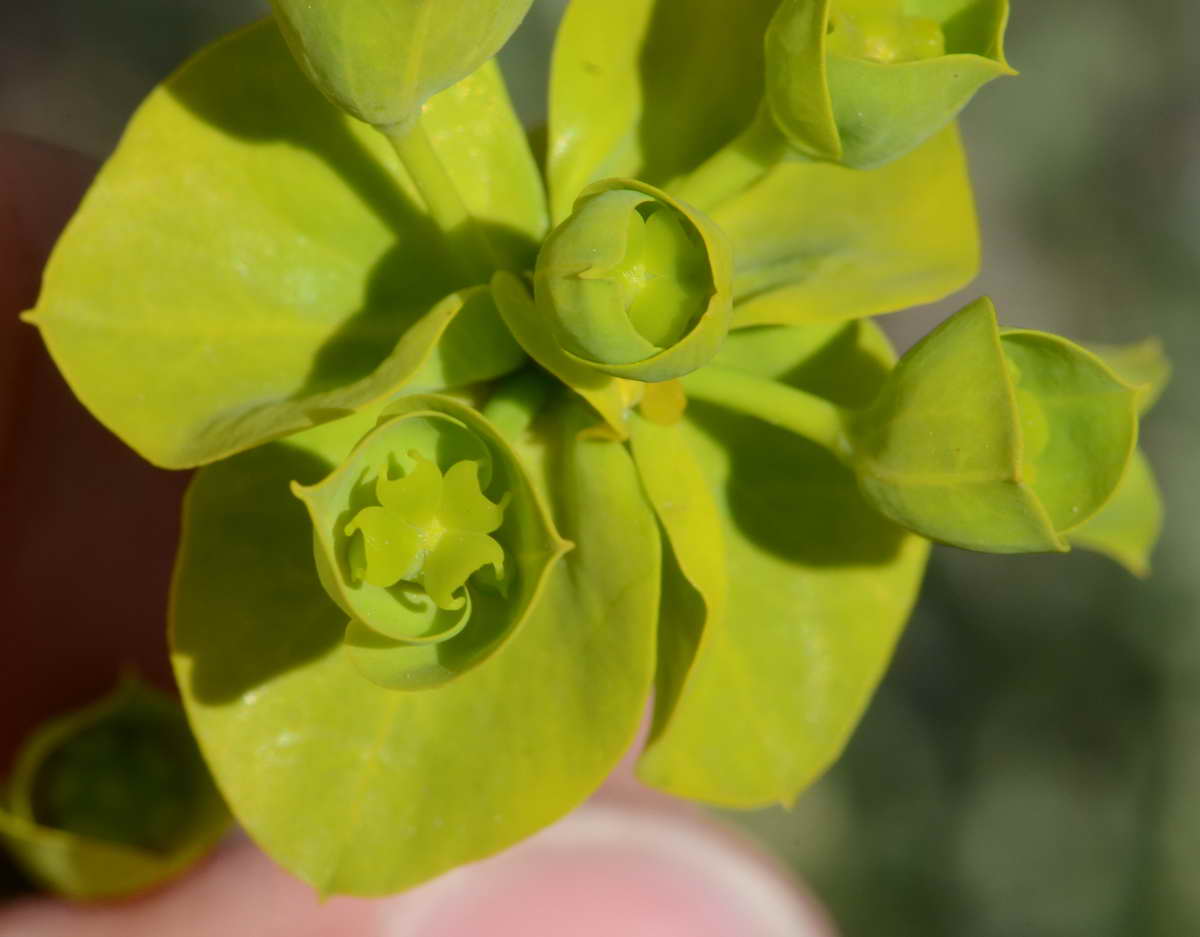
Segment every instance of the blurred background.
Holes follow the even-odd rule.
[[[1057,0],[1017,10],[1008,35],[1009,59],[1023,74],[984,88],[963,120],[984,236],[983,274],[961,297],[889,318],[887,326],[904,345],[968,299],[985,292],[994,299],[1006,324],[1052,329],[1078,339],[1112,344],[1160,334],[1176,366],[1173,384],[1144,426],[1143,440],[1165,491],[1169,516],[1151,577],[1143,583],[1092,553],[1010,559],[936,548],[921,599],[886,679],[841,762],[791,809],[725,815],[770,845],[826,900],[846,937],[1042,937],[1200,934],[1200,424],[1193,408],[1200,399],[1200,375],[1190,365],[1200,351],[1200,7],[1191,0]],[[266,11],[256,0],[43,0],[37,5],[0,2],[0,126],[102,157],[112,149],[130,112],[153,85],[202,44]],[[562,0],[541,0],[503,59],[525,120],[541,118],[546,55]]]

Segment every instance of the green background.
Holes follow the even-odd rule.
[[[980,93],[963,120],[984,233],[983,274],[961,297],[887,319],[887,329],[904,345],[980,292],[994,298],[1004,324],[1055,330],[1077,339],[1114,344],[1160,333],[1176,366],[1174,382],[1143,428],[1143,441],[1161,479],[1168,505],[1166,528],[1150,580],[1142,584],[1095,554],[997,558],[937,548],[920,602],[888,676],[842,762],[791,810],[729,815],[781,853],[828,903],[847,937],[1013,937],[1200,934],[1200,487],[1200,426],[1192,409],[1200,398],[1200,377],[1190,365],[1200,343],[1200,180],[1199,7],[1190,0],[1057,0],[1016,6],[1007,47],[1021,78],[998,80]],[[0,126],[101,156],[112,148],[129,113],[150,87],[199,46],[266,9],[252,0],[48,0],[0,5]],[[527,123],[545,115],[539,95],[559,0],[537,0],[532,16],[502,59]]]

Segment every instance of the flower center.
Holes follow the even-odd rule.
[[[696,319],[704,310],[711,291],[704,248],[692,238],[674,211],[657,203],[644,203],[630,213],[627,232],[627,247],[623,260],[606,273],[618,284],[626,314],[634,328],[648,341],[660,348],[669,347],[687,334]]]
[[[355,577],[375,586],[389,588],[402,582],[421,587],[437,607],[448,610],[462,608],[465,598],[460,594],[470,577],[488,564],[494,568],[497,582],[504,579],[504,550],[491,534],[502,525],[507,496],[495,504],[482,493],[478,478],[478,462],[466,460],[455,463],[444,475],[436,465],[414,451],[409,453],[415,467],[401,478],[389,479],[386,469],[380,471],[376,483],[377,505],[365,507],[356,514],[344,530],[348,538],[360,533],[362,564],[351,563]],[[350,550],[357,550],[352,539]]]

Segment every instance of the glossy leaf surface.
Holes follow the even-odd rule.
[[[301,75],[272,23],[249,28],[203,51],[148,97],[54,251],[34,318],[74,391],[101,421],[154,463],[175,467],[202,463],[329,419],[386,395],[412,377],[470,294],[444,299],[465,286],[450,254],[453,244],[430,220],[386,140],[340,113]],[[429,102],[425,120],[435,147],[462,185],[462,196],[480,223],[530,262],[545,219],[535,167],[493,64]],[[442,378],[461,384],[510,371],[522,358],[491,311],[473,308],[466,353],[446,352]]]
[[[591,183],[613,176],[637,178],[659,187],[693,169],[752,121],[762,96],[762,38],[778,0],[640,0],[572,0],[559,30],[553,61],[550,96],[548,175],[554,220],[566,218],[578,193]]]
[[[674,793],[735,807],[790,801],[838,755],[880,677],[916,593],[927,553],[927,541],[907,534],[874,512],[862,499],[852,474],[818,446],[746,415],[692,400],[679,427],[658,427],[639,421],[633,435],[633,454],[676,557],[665,578],[656,722],[638,772],[645,782]],[[877,389],[891,360],[877,332],[852,326],[754,330],[731,335],[723,362],[846,402]],[[752,346],[785,348],[768,361]]]
[[[346,617],[323,591],[314,568],[305,510],[286,487],[293,478],[312,483],[327,474],[372,424],[373,415],[356,415],[202,470],[189,493],[172,610],[174,663],[194,729],[225,795],[247,830],[274,859],[321,891],[385,895],[509,846],[572,809],[597,786],[632,740],[650,687],[660,574],[658,535],[630,459],[618,443],[578,440],[578,429],[588,421],[578,414],[560,415],[561,439],[517,446],[522,460],[554,495],[558,526],[577,546],[556,565],[534,612],[519,633],[482,666],[440,689],[415,694],[384,690],[363,678],[339,646]]]
[[[934,300],[964,286],[977,272],[979,260],[978,229],[964,155],[955,129],[949,128],[907,156],[879,169],[864,172],[826,164],[782,163],[759,183],[713,210],[713,219],[728,234],[734,249],[735,326],[839,320],[883,313]]]
[[[1109,501],[1091,518],[1070,532],[1067,537],[1071,544],[1107,555],[1137,576],[1144,577],[1150,574],[1150,556],[1161,532],[1163,521],[1163,502],[1152,468],[1141,449],[1135,451],[1120,483]]]
[[[739,329],[731,334],[714,360],[715,365],[774,381],[786,386],[806,390],[845,408],[858,409],[873,403],[883,381],[895,362],[895,355],[890,343],[880,328],[871,319],[858,319],[845,322],[822,322],[801,326],[762,326]]]
[[[29,874],[49,889],[68,898],[86,900],[134,895],[179,875],[206,854],[228,829],[229,815],[198,752],[179,705],[156,691],[131,679],[102,701],[43,726],[24,746],[6,786],[4,809],[0,810],[0,835]]]
[[[498,52],[528,11],[533,0],[271,0],[279,21],[297,60],[321,90],[348,113],[374,126],[391,125],[412,120],[430,97],[461,80]]]

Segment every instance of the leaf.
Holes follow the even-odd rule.
[[[233,458],[199,472],[186,500],[184,537],[172,596],[173,661],[196,735],[232,808],[249,833],[277,862],[324,893],[389,894],[506,847],[563,815],[595,789],[633,739],[650,686],[660,572],[658,535],[629,457],[618,443],[578,440],[579,413],[563,420],[561,442],[519,446],[519,455],[556,493],[559,528],[577,544],[554,569],[537,608],[522,630],[487,663],[445,687],[416,694],[383,690],[362,677],[338,646],[345,617],[316,581],[303,506],[286,491],[289,480],[317,481],[372,424],[373,414],[359,414]]]
[[[637,769],[642,780],[667,792],[723,805],[746,807],[791,801],[838,756],[878,682],[916,594],[927,552],[927,541],[904,533],[864,504],[852,475],[821,449],[796,436],[709,404],[692,402],[676,439],[660,426],[653,429],[658,444],[649,450],[640,423],[634,434],[634,452],[684,575],[664,585],[664,603],[655,730]],[[680,506],[668,483],[674,471],[685,508],[706,516],[705,500],[692,496],[696,465],[720,517],[728,591],[724,614],[712,596],[713,579],[692,578],[689,528],[668,519]],[[696,608],[696,587],[702,585],[704,604]]]
[[[725,407],[692,399],[682,425],[665,429],[635,419],[631,442],[640,473],[671,546],[665,567],[655,725],[637,771],[644,781],[669,792],[733,807],[790,801],[838,755],[879,680],[915,595],[924,567],[928,544],[887,522],[863,503],[853,476],[822,449],[796,436]],[[833,325],[749,329],[731,334],[717,359],[722,367],[781,382],[807,394],[830,393],[832,400],[875,392],[894,359],[884,336],[868,321]]]
[[[1134,452],[1125,474],[1110,500],[1092,517],[1068,533],[1070,544],[1105,554],[1137,576],[1146,577],[1150,572],[1149,558],[1161,532],[1163,517],[1163,503],[1151,467],[1141,449]]]
[[[508,269],[520,270],[532,268],[535,252],[549,224],[545,188],[540,171],[527,142],[526,132],[512,106],[501,72],[494,61],[487,61],[473,73],[435,97],[424,108],[420,122],[436,154],[468,210]]]
[[[1138,412],[1143,414],[1153,407],[1164,391],[1171,375],[1171,365],[1164,352],[1161,341],[1156,338],[1149,338],[1139,342],[1120,346],[1088,344],[1084,346],[1103,361],[1126,382],[1136,387],[1138,392]]]
[[[978,231],[965,160],[956,131],[951,127],[908,156],[869,173],[825,164],[782,163],[756,185],[713,211],[714,221],[728,234],[734,249],[734,327],[841,320],[879,314],[938,299],[966,284],[977,272],[979,260]]]
[[[861,408],[873,402],[895,361],[895,354],[886,336],[872,320],[859,319],[846,322],[821,322],[795,326],[761,326],[740,329],[731,333],[713,361],[715,365],[773,380],[790,387],[814,393],[845,408]]]
[[[685,683],[692,658],[711,644],[713,630],[725,625],[728,587],[722,525],[717,505],[702,470],[689,449],[680,424],[664,425],[636,416],[631,419],[631,451],[643,485],[666,536],[665,548],[671,561],[664,563],[663,598],[659,616],[660,642],[654,716],[649,743],[651,748],[669,722]],[[646,754],[642,764],[654,760]]]
[[[274,25],[255,25],[207,48],[149,96],[54,251],[33,320],[42,330],[51,353],[80,399],[114,432],[154,463],[177,468],[209,461],[341,414],[386,394],[408,379],[463,303],[488,301],[463,289],[446,241],[426,215],[385,139],[341,114],[312,88],[296,67]],[[535,169],[494,67],[488,65],[455,89],[431,101],[425,114],[437,147],[454,170],[470,177],[463,192],[479,221],[523,243],[530,263],[544,222]],[[482,309],[471,315],[496,340],[473,351],[457,381],[479,381],[513,368],[521,356]],[[477,166],[494,164],[496,176]]]
[[[739,196],[723,201],[712,216],[733,242],[735,262],[735,326],[843,319],[882,313],[937,299],[965,285],[977,272],[980,246],[964,156],[954,130],[948,128],[909,156],[881,170],[865,173],[832,166],[784,162]],[[728,23],[729,10],[694,22],[717,25],[745,48],[738,51],[702,53],[698,44],[712,39],[706,29],[668,29],[677,13],[672,3],[630,5],[627,16],[609,18],[610,6],[576,1],[564,21],[555,58],[552,94],[549,174],[555,219],[565,218],[581,188],[605,176],[629,175],[660,186],[701,161],[753,119],[754,108],[730,98],[728,128],[694,146],[697,156],[685,165],[673,158],[671,171],[655,172],[640,150],[652,123],[682,147],[688,139],[688,123],[695,109],[696,126],[709,134],[720,122],[704,123],[710,112],[720,114],[730,88],[760,97],[761,51],[757,44],[775,4],[739,8],[737,23]],[[687,99],[664,92],[672,113],[643,114],[643,84],[660,71],[682,82],[703,81],[705,88]],[[630,35],[617,42],[609,33],[631,25]],[[652,33],[659,45],[642,44],[642,33]],[[724,68],[737,72],[724,81]]]
[[[733,5],[724,0],[572,0],[560,27],[552,64],[549,125],[548,169],[553,219],[559,222],[569,214],[575,199],[584,187],[609,176],[633,177],[660,187],[696,166],[750,123],[762,97],[762,36],[779,0],[746,0]]]
[[[196,748],[180,709],[173,701],[138,681],[129,680],[102,701],[44,725],[24,745],[8,782],[4,808],[0,810],[0,834],[27,872],[51,891],[77,901],[121,897],[140,893],[179,875],[209,852],[229,827],[229,815]]]
[[[467,76],[499,51],[528,11],[532,0],[272,0],[272,5],[294,54],[309,76],[333,102],[357,118],[377,126],[399,124],[412,120],[429,98]]]

